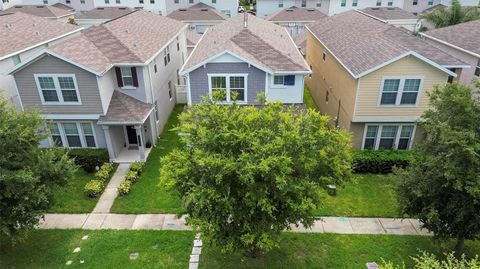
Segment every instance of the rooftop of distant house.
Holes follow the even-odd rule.
[[[75,11],[72,9],[66,9],[62,8],[52,5],[16,5],[3,11],[0,13],[20,12],[41,17],[48,18],[60,18],[74,15]]]
[[[75,17],[77,20],[108,20],[115,19],[130,13],[134,11],[134,9],[127,7],[98,7],[89,11],[83,12],[79,14]]]
[[[200,2],[188,8],[181,8],[174,11],[169,14],[168,17],[176,20],[183,21],[223,21],[229,19],[227,16],[218,11],[213,7]]]
[[[289,8],[283,9],[272,14],[265,19],[274,22],[313,22],[327,17],[327,15],[317,9],[311,8],[301,8],[294,6]]]
[[[362,12],[374,17],[385,21],[392,20],[411,20],[418,19],[418,16],[417,16],[412,13],[400,8],[396,7],[369,7],[371,8],[366,8],[359,10]]]

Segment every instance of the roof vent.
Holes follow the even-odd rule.
[[[23,8],[23,6],[15,6],[15,8]]]
[[[292,12],[294,10],[292,9],[287,9],[284,11],[288,12]]]
[[[129,33],[129,30],[127,29],[124,31],[127,33]]]
[[[314,9],[310,9],[312,8],[306,10],[310,12],[312,12],[316,10]]]
[[[187,9],[179,9],[179,11],[187,11]]]
[[[36,27],[36,23],[33,23],[33,27]]]
[[[208,11],[208,9],[204,8],[202,8],[201,11]]]
[[[373,10],[379,10],[381,8],[370,8]]]
[[[37,30],[35,33],[38,37],[39,33]]]
[[[126,10],[126,7],[119,7],[121,8],[117,8],[120,10]]]
[[[9,23],[5,23],[4,26],[7,28],[11,28],[12,26],[13,25]]]
[[[104,10],[104,8],[102,7],[98,7],[97,10]]]
[[[395,8],[391,7],[386,8],[389,10],[395,10]]]
[[[36,8],[44,8],[44,6],[36,6]]]

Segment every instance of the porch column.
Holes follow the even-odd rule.
[[[102,127],[104,131],[107,148],[109,155],[110,162],[114,162],[116,158],[115,155],[113,146],[109,130],[109,126],[107,125],[102,125]]]
[[[136,131],[138,147],[139,148],[140,160],[141,162],[145,162],[145,150],[143,138],[142,133],[142,125],[135,125],[134,128]]]

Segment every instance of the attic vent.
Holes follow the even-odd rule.
[[[395,8],[389,7],[386,9],[391,10],[395,10]]]
[[[23,6],[15,6],[15,8],[23,8]]]
[[[204,8],[202,8],[201,11],[208,11],[208,9]]]
[[[315,11],[315,9],[307,9],[307,11],[311,12]]]
[[[379,8],[370,8],[373,10],[379,10]]]
[[[98,10],[103,10],[105,9],[100,7],[98,8],[96,9]]]
[[[126,7],[119,7],[121,8],[117,8],[120,10],[126,10]]]
[[[44,6],[36,6],[36,8],[44,8]]]
[[[179,9],[179,11],[188,11],[185,9]]]
[[[294,10],[292,9],[286,9],[286,12],[292,12]]]

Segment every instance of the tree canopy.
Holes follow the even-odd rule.
[[[431,12],[422,15],[422,18],[433,24],[436,28],[440,28],[474,20],[480,19],[480,11],[478,7],[462,7],[459,0],[452,0],[451,6],[447,8],[440,8]]]
[[[350,178],[351,162],[350,135],[342,130],[328,127],[328,118],[312,110],[305,111],[286,107],[278,103],[271,103],[261,107],[230,105],[223,106],[210,103],[204,103],[192,106],[179,117],[181,123],[179,130],[186,145],[185,148],[175,150],[162,160],[161,178],[163,183],[175,187],[183,197],[189,215],[187,222],[194,227],[198,227],[202,235],[202,239],[221,247],[226,251],[243,250],[251,254],[276,247],[279,233],[294,224],[301,223],[307,227],[312,225],[314,221],[313,211],[320,203],[319,190],[329,184],[339,184]]]
[[[52,199],[51,191],[55,186],[63,184],[72,178],[75,165],[62,151],[54,150],[43,150],[38,148],[39,142],[45,138],[43,121],[38,113],[32,111],[26,112],[17,112],[14,108],[7,104],[6,100],[0,98],[0,217],[0,235],[14,236],[35,226],[38,222],[40,217],[49,206]]]
[[[460,254],[465,239],[475,239],[480,237],[480,109],[480,103],[472,95],[472,89],[462,85],[454,83],[436,87],[430,96],[431,108],[425,112],[418,123],[426,133],[426,140],[417,148],[424,158],[414,161],[406,170],[398,172],[401,183],[397,190],[401,213],[420,219],[424,226],[440,238],[457,237],[458,241],[456,248],[456,256]]]

